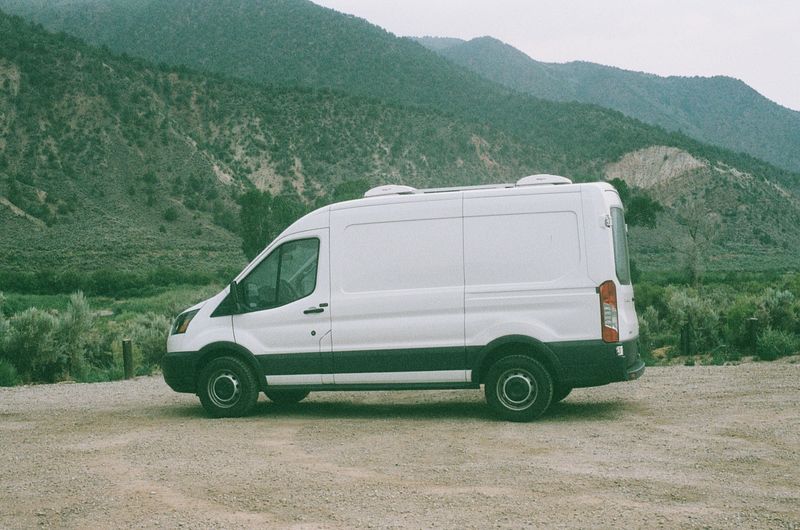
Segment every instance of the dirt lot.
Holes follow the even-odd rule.
[[[278,408],[262,398],[253,417],[234,420],[207,420],[195,396],[172,393],[159,377],[104,384],[64,384],[0,389],[0,527],[220,527],[342,528],[363,527],[741,527],[800,528],[800,359],[722,367],[650,367],[640,381],[576,391],[539,421],[525,425],[494,421],[479,391],[317,393],[295,407]]]

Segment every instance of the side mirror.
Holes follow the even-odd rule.
[[[234,312],[236,314],[242,313],[242,303],[238,286],[237,282],[235,280],[230,283],[230,295],[232,299]]]

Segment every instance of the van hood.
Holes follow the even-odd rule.
[[[202,308],[208,301],[210,299],[206,299],[186,309],[179,314],[181,314],[189,311],[198,310]]]

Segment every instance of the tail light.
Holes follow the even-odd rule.
[[[602,338],[604,342],[611,343],[619,341],[618,307],[615,283],[610,280],[600,284],[599,290],[601,309]]]

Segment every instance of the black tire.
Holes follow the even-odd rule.
[[[310,390],[298,389],[280,389],[272,388],[265,391],[266,396],[273,402],[280,405],[287,405],[299,403],[310,394]]]
[[[249,414],[258,399],[259,389],[256,378],[252,371],[242,360],[232,357],[221,357],[213,360],[202,369],[198,381],[198,392],[200,400],[204,408],[209,415],[216,418],[227,417],[239,417]]]
[[[552,399],[550,404],[554,404],[559,402],[566,398],[571,392],[574,388],[555,383],[554,386]]]
[[[553,381],[551,375],[541,363],[529,357],[520,355],[515,355],[502,358],[493,364],[488,373],[485,385],[485,393],[486,399],[490,406],[501,418],[511,421],[529,421],[535,419],[545,412],[551,403],[553,392]]]

